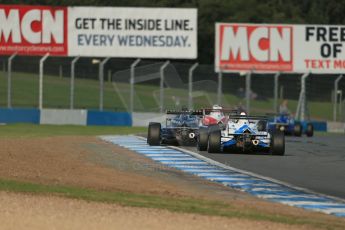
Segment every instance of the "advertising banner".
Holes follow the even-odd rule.
[[[9,55],[15,53],[19,55],[43,55],[47,53],[54,56],[115,57],[144,58],[170,58],[193,59],[197,58],[197,9],[158,8],[98,7],[60,7],[38,6],[6,5],[0,5],[0,55]]]
[[[304,73],[308,72],[315,73],[343,73],[345,69],[345,26],[316,25],[254,24],[216,23],[215,56],[215,66],[216,72],[222,71],[227,72],[251,71],[262,72],[287,72]]]
[[[70,46],[69,55],[74,56],[105,56],[128,57],[157,58],[187,58],[192,59],[197,58],[197,9],[151,8],[115,8],[73,7],[68,8],[69,15],[69,29],[68,42]]]
[[[49,53],[56,56],[60,55],[64,56],[68,55],[67,32],[67,8],[63,7],[35,6],[7,5],[0,5],[0,55],[10,55],[16,53],[19,55],[42,55]]]

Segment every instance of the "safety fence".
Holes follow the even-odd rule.
[[[302,74],[288,74],[230,73],[216,74],[212,65],[199,65],[193,62],[161,61],[126,59],[114,59],[70,58],[48,57],[42,64],[42,86],[40,90],[40,61],[43,57],[22,57],[16,56],[9,61],[9,57],[1,57],[2,69],[0,76],[0,106],[10,108],[40,108],[40,100],[43,109],[76,109],[127,112],[163,112],[167,109],[179,109],[183,107],[195,108],[209,107],[216,103],[228,108],[238,108],[246,110],[252,114],[263,114],[277,112],[283,100],[288,100],[287,105],[292,114],[297,114],[302,90],[304,86],[306,110],[304,119],[344,121],[344,99],[342,94],[345,89],[345,79],[338,75],[317,75],[307,74],[303,85]],[[8,72],[9,66],[12,71]]]

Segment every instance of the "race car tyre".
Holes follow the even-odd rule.
[[[208,133],[210,133],[215,130],[220,130],[220,126],[218,124],[215,124],[208,126]]]
[[[283,132],[273,132],[275,133],[271,134],[271,153],[274,155],[284,155],[285,151],[285,137]]]
[[[267,123],[267,122],[263,120],[259,120],[261,121],[258,121],[257,126],[258,131],[266,131]]]
[[[161,139],[161,125],[160,123],[150,122],[149,125],[148,132],[147,143],[152,146],[160,145]]]
[[[219,153],[221,149],[221,131],[218,129],[213,129],[213,130],[209,132],[208,143],[207,149],[208,153]]]
[[[300,123],[296,123],[294,126],[294,135],[297,136],[301,136],[302,134],[302,125]]]
[[[312,124],[310,123],[308,123],[307,126],[306,134],[308,137],[312,137],[314,132],[314,129]]]
[[[197,149],[200,151],[206,151],[207,149],[208,141],[208,137],[209,133],[208,132],[208,128],[206,127],[200,127],[199,129],[199,133],[197,139]]]

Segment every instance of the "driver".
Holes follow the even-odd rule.
[[[236,122],[237,124],[242,126],[243,125],[248,125],[249,124],[249,120],[245,118],[239,118]],[[241,116],[246,116],[246,113],[245,112],[241,112],[240,115]]]
[[[221,106],[217,105],[213,105],[212,109],[214,109],[210,112],[210,116],[218,120],[219,122],[224,116],[224,114],[222,110],[223,108]]]

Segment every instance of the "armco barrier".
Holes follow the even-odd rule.
[[[4,108],[0,108],[0,123],[30,123],[39,124],[40,120],[40,110],[36,109],[22,109],[16,108],[10,109]]]
[[[92,111],[88,110],[87,115],[87,125],[100,125],[121,126],[132,126],[132,118],[130,113],[122,112],[118,112],[98,111]]]
[[[86,125],[87,121],[87,110],[78,110],[58,109],[42,109],[41,111],[40,120],[40,124],[47,124],[66,125]]]

